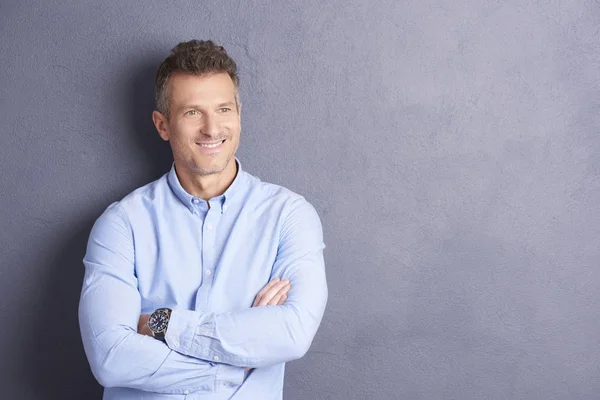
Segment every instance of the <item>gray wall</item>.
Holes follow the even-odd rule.
[[[240,64],[242,84],[243,136],[239,156],[248,172],[302,193],[315,205],[324,222],[330,300],[323,324],[307,357],[287,366],[285,399],[600,399],[600,138],[600,4],[594,0],[542,1],[303,1],[171,2],[4,0],[0,5],[0,109],[2,189],[0,193],[0,388],[5,399],[95,399],[102,393],[89,371],[80,341],[76,313],[83,270],[81,260],[91,225],[108,204],[169,170],[171,155],[151,125],[153,72],[175,43],[193,38],[213,38],[224,45]]]

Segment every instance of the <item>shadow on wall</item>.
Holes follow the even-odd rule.
[[[132,142],[132,158],[146,157],[140,160],[140,164],[144,166],[143,176],[146,180],[142,184],[148,183],[169,171],[172,163],[172,153],[169,145],[161,139],[152,121],[152,112],[155,108],[154,97],[154,80],[156,71],[163,57],[156,58],[152,57],[143,60],[124,73],[119,89],[123,89],[123,93],[118,93],[117,103],[122,100],[120,106],[114,111],[118,113],[125,113],[121,119],[128,125],[124,128]]]
[[[50,399],[64,399],[71,398],[100,399],[103,391],[91,374],[82,346],[77,316],[78,305],[84,271],[82,261],[85,251],[88,235],[96,217],[88,215],[74,227],[55,257],[49,259],[48,265],[41,265],[39,270],[47,273],[39,298],[42,303],[36,308],[43,311],[34,316],[35,333],[29,349],[30,353],[26,359],[27,366],[33,370],[23,372],[33,380],[35,396],[31,398]],[[97,214],[98,208],[92,211],[88,208],[86,214]]]
[[[77,315],[84,270],[82,261],[90,231],[95,221],[109,204],[130,192],[139,185],[135,180],[140,179],[145,185],[169,170],[172,160],[170,148],[158,135],[152,122],[151,115],[154,108],[153,91],[154,73],[160,61],[146,61],[124,72],[122,80],[116,80],[116,91],[110,91],[116,98],[107,103],[115,105],[111,111],[123,121],[124,145],[130,150],[131,160],[114,160],[128,166],[133,163],[136,177],[134,181],[119,178],[119,182],[128,181],[127,187],[117,189],[120,196],[98,204],[80,204],[79,210],[73,210],[73,214],[79,216],[77,224],[67,232],[54,232],[54,236],[64,236],[63,243],[55,257],[50,257],[47,265],[40,265],[39,270],[47,273],[39,292],[40,305],[36,308],[44,312],[34,314],[32,339],[26,353],[23,367],[24,381],[32,383],[36,398],[51,399],[101,399],[103,390],[92,375],[82,345]],[[114,135],[123,134],[115,131]]]

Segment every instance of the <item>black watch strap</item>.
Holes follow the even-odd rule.
[[[166,343],[165,334],[164,330],[163,332],[153,333],[153,337],[156,339]]]

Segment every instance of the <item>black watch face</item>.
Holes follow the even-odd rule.
[[[163,312],[154,312],[148,322],[148,326],[152,332],[160,332],[165,330],[167,326],[168,321],[168,317],[167,313]]]

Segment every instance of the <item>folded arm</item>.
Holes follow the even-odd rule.
[[[291,287],[284,305],[259,307],[219,314],[173,309],[165,338],[169,347],[178,352],[198,359],[244,367],[260,367],[298,359],[306,353],[321,321],[328,296],[323,255],[324,246],[321,223],[315,209],[303,199],[296,201],[284,218],[276,260],[273,267],[273,276],[291,280]]]
[[[216,375],[221,380],[242,383],[244,368],[204,361],[175,352],[161,341],[136,333],[141,307],[141,300],[134,271],[134,252],[131,229],[126,217],[118,205],[112,205],[98,220],[92,230],[84,260],[85,274],[79,309],[79,319],[84,348],[94,376],[104,387],[126,387],[161,393],[181,393],[214,389]]]

